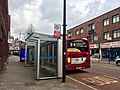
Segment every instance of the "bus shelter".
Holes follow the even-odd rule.
[[[25,66],[33,66],[36,70],[36,79],[44,79],[57,78],[62,77],[62,40],[54,37],[55,36],[43,34],[34,32],[26,39],[25,52]]]

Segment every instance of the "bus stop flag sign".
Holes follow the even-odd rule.
[[[59,24],[54,24],[54,36],[58,38],[60,37],[61,33],[60,34],[61,30],[61,25]]]

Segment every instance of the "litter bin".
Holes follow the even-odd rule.
[[[20,62],[24,62],[25,60],[25,49],[21,49],[20,54]]]

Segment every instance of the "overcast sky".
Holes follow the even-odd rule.
[[[36,32],[44,33],[53,35],[54,25],[54,23],[63,24],[62,18],[63,6],[63,0],[9,0],[9,12],[11,16],[11,35],[18,37],[20,32],[20,30],[23,34],[25,32],[30,24],[33,24]],[[75,26],[91,19],[98,16],[103,14],[118,7],[120,7],[120,0],[66,0],[67,2],[67,29],[71,28]]]

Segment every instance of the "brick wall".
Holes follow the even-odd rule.
[[[112,37],[112,31],[118,29],[120,29],[120,21],[117,23],[113,24],[112,21],[112,16],[116,15],[117,14],[118,14],[120,18],[120,7],[118,8],[117,8],[100,16],[97,17],[84,23],[74,27],[68,30],[67,33],[71,32],[72,33],[72,37],[75,38],[75,37],[78,38],[85,37],[85,38],[89,36],[91,36],[92,41],[93,39],[93,35],[94,35],[98,34],[99,38],[99,41],[105,43],[103,42],[108,42],[108,41],[103,39],[103,33],[109,31],[110,33],[110,37]],[[90,35],[88,33],[88,25],[92,23],[96,24],[95,25],[95,33]],[[103,20],[105,19],[108,18],[110,22],[108,23],[111,23],[107,26],[103,26]],[[76,31],[78,29],[79,29],[82,28],[84,29],[84,33],[82,34],[78,34],[77,36]],[[120,38],[113,38],[112,41],[120,41]],[[90,42],[93,43],[99,43],[97,42]]]
[[[0,0],[0,74],[3,68],[4,64],[4,63],[7,59],[8,55],[8,50],[9,52],[8,47],[8,33],[10,30],[10,15],[8,15],[8,0]]]

